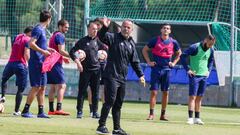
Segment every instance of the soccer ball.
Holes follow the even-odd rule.
[[[75,53],[76,57],[81,61],[83,61],[86,57],[86,53],[82,50],[77,50]]]
[[[0,113],[3,113],[5,108],[4,109],[4,104],[2,103],[0,103]]]
[[[107,59],[107,52],[104,50],[99,50],[98,53],[98,59],[101,60],[102,60],[102,61]]]

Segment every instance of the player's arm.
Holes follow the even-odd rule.
[[[143,49],[142,48],[142,53],[145,60],[148,65],[152,67],[156,65],[156,62],[154,62],[150,60],[148,52],[152,49],[147,46],[149,45],[145,45]]]
[[[182,52],[179,48],[179,50],[175,52],[176,57],[175,58],[172,63],[172,66],[170,67],[174,67],[180,59],[180,57],[182,53]]]
[[[103,50],[107,51],[108,50],[108,46],[102,42],[98,39],[97,42],[99,46],[99,50]]]
[[[30,48],[34,50],[35,51],[37,51],[41,53],[45,56],[49,56],[50,54],[50,52],[46,50],[44,50],[39,47],[38,47],[36,43],[37,39],[33,38],[31,38],[29,42],[29,44]]]
[[[75,45],[73,48],[72,47],[69,53],[70,57],[77,65],[78,70],[81,72],[83,71],[83,68],[81,63],[79,59],[76,57],[75,52],[80,49],[80,45],[82,42],[81,38]]]
[[[135,47],[133,47],[133,53],[130,60],[130,63],[133,69],[136,73],[139,78],[141,84],[145,87],[145,80],[143,72],[140,66],[140,61]]]
[[[65,45],[58,45],[59,52],[62,56],[69,57],[70,57],[68,52],[66,51],[65,50]]]
[[[84,43],[83,42],[81,38],[80,40],[77,41],[74,46],[70,49],[69,54],[70,57],[73,61],[78,58],[76,56],[75,53],[76,51],[80,49],[80,44]]]
[[[55,39],[54,43],[55,41],[55,43],[58,47],[59,52],[62,56],[66,57],[70,57],[68,52],[66,51],[65,50],[65,37],[61,34],[57,34],[55,37],[54,41]]]
[[[181,51],[179,43],[176,41],[173,42],[174,44],[175,58],[172,62],[169,63],[170,68],[171,67],[174,67],[180,59],[181,53],[182,55],[182,51]]]
[[[108,46],[110,46],[114,39],[113,37],[114,37],[113,35],[115,34],[108,32],[109,28],[108,28],[111,22],[109,19],[105,18],[102,19],[103,26],[98,32],[98,36],[101,42],[102,42]]]
[[[180,57],[181,62],[184,68],[190,76],[194,76],[195,75],[194,71],[193,71],[190,69],[188,64],[187,63],[187,59],[190,55],[193,56],[197,54],[198,50],[197,51],[197,46],[195,45],[190,46],[189,48],[184,51]]]
[[[52,53],[56,51],[55,49],[48,47],[47,50]]]
[[[150,60],[148,52],[151,51],[151,50],[155,45],[157,41],[157,38],[155,37],[151,39],[150,40],[147,45],[146,44],[142,50],[142,53],[145,60],[148,65],[152,67],[156,65],[156,63],[157,62],[153,61]]]
[[[208,68],[209,72],[212,70],[214,61],[214,51],[211,47],[211,52],[210,56],[208,60]]]
[[[29,43],[27,43],[25,44],[24,53],[24,58],[27,62],[30,58],[30,54]]]
[[[65,62],[66,63],[70,63],[70,57],[68,52],[66,51],[65,50],[65,45],[58,45],[58,49],[60,54],[62,55],[64,63]]]

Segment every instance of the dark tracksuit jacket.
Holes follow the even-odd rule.
[[[114,124],[114,129],[119,129],[120,127],[120,117],[121,109],[125,94],[125,85],[128,69],[129,62],[138,76],[139,77],[143,76],[143,73],[140,66],[140,61],[138,57],[137,52],[135,47],[136,45],[132,38],[126,39],[123,37],[121,33],[111,33],[107,32],[108,28],[104,27],[99,31],[98,37],[99,35],[100,40],[107,45],[108,45],[108,57],[106,66],[103,75],[104,82],[105,88],[105,102],[102,108],[101,113],[101,117],[99,121],[99,126],[103,126],[106,124],[106,120],[109,112],[112,107],[113,122]]]
[[[74,60],[76,59],[75,52],[80,49],[84,51],[86,53],[86,57],[84,61],[81,62],[81,63],[83,67],[83,72],[80,73],[79,85],[78,88],[79,88],[77,102],[77,111],[80,112],[82,111],[84,99],[84,96],[87,90],[88,85],[90,85],[92,92],[92,101],[93,113],[96,113],[98,109],[98,97],[99,93],[100,73],[100,62],[99,62],[97,54],[98,50],[103,49],[105,49],[103,44],[102,44],[98,38],[99,37],[94,38],[88,37],[90,36],[86,36],[82,38],[81,38],[70,51],[69,54],[72,60]]]

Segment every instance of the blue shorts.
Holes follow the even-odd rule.
[[[151,77],[150,84],[151,85],[150,90],[159,90],[160,84],[161,86],[161,91],[168,91],[170,84],[169,75],[170,77],[170,70],[167,70],[161,69],[157,67],[152,67],[151,73]]]
[[[63,64],[61,64],[57,62],[53,67],[51,71],[49,72],[47,72],[47,84],[63,84],[65,83],[64,72],[62,65]]]
[[[206,89],[207,84],[207,80],[206,76],[195,76],[193,77],[189,77],[189,96],[203,96]]]
[[[42,73],[42,63],[29,61],[29,77],[31,86],[34,87],[46,86],[47,84],[47,75],[46,73]]]
[[[16,86],[17,86],[23,90],[26,88],[27,84],[28,71],[27,66],[20,62],[8,62],[4,69],[2,76],[2,80],[6,80],[6,81],[12,76],[15,74],[16,76]]]

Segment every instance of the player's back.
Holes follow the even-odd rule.
[[[12,48],[11,54],[10,57],[9,62],[14,62],[18,61],[19,62],[26,63],[26,61],[24,57],[24,50],[26,46],[27,48],[27,45],[30,39],[30,37],[29,37],[25,34],[20,34],[18,35],[17,35],[13,43]]]

